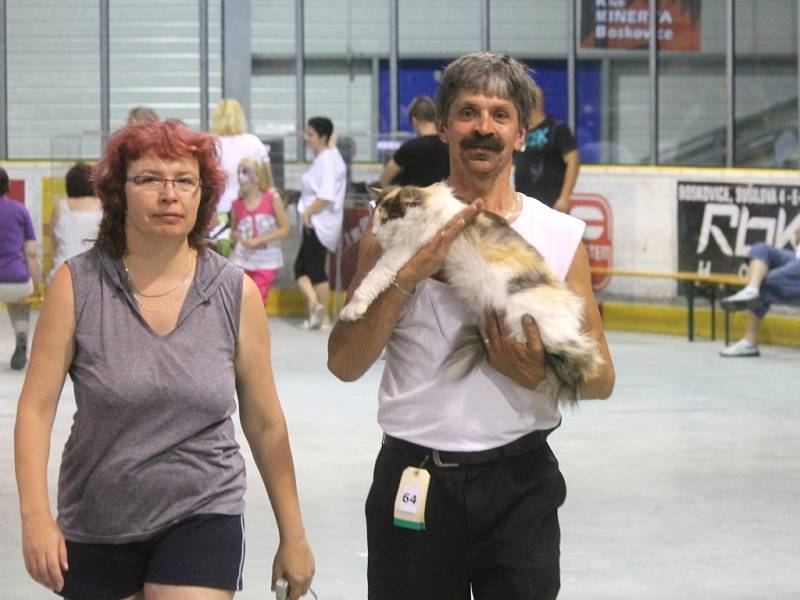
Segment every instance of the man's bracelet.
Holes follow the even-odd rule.
[[[414,291],[410,291],[410,292],[398,284],[396,280],[391,281],[391,285],[397,289],[403,294],[407,297],[411,297],[413,295]]]

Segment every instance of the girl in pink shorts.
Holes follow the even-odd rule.
[[[233,263],[243,269],[256,283],[266,305],[268,293],[275,279],[277,272],[283,265],[283,256],[280,240],[290,235],[290,226],[283,202],[274,188],[269,164],[258,158],[244,158],[238,166],[239,196],[233,203],[232,210],[231,236],[236,245],[231,259]]]

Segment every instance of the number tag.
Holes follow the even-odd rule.
[[[425,508],[430,476],[427,470],[414,467],[407,467],[402,474],[395,501],[394,518],[394,525],[415,530],[425,530]]]

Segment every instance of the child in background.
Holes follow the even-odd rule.
[[[231,260],[256,282],[266,306],[269,290],[275,279],[277,272],[283,265],[283,257],[280,240],[290,235],[290,226],[283,202],[274,188],[269,164],[258,158],[244,158],[238,165],[239,196],[232,204],[231,238],[236,245]]]

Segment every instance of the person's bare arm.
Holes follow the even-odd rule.
[[[53,421],[66,374],[73,358],[75,323],[72,281],[69,268],[65,264],[57,270],[48,290],[33,340],[30,361],[18,404],[14,434],[15,466],[20,505],[23,553],[27,570],[36,581],[53,590],[60,590],[63,586],[62,570],[67,570],[67,556],[64,538],[53,517],[49,501],[47,478],[47,470]]]
[[[324,209],[327,205],[332,203],[332,201],[317,197],[305,210],[302,215],[303,223],[306,228],[313,228],[313,225],[311,221],[311,216]]]
[[[39,265],[37,244],[35,240],[26,240],[23,247],[27,267],[30,276],[34,284],[34,286],[38,288],[41,282],[41,274]]]
[[[379,179],[379,186],[382,188],[389,186],[397,175],[402,171],[402,167],[395,162],[394,159],[390,159],[384,167]]]
[[[51,242],[52,255],[55,256],[58,254],[58,241],[55,235],[55,229],[60,217],[60,203],[55,203],[52,208],[49,227],[49,235]]]
[[[363,317],[356,321],[337,321],[330,335],[328,345],[328,369],[342,381],[353,381],[362,376],[377,359],[390,338],[400,314],[409,297],[395,286],[391,286],[374,300]],[[476,213],[480,205],[477,201],[458,214],[398,272],[395,281],[405,291],[412,292],[418,283],[440,270],[452,242]],[[347,302],[363,279],[376,263],[381,254],[381,250],[368,225],[360,244],[356,273],[347,293]]]
[[[231,210],[229,218],[230,238],[234,244],[241,242],[240,237],[238,229],[238,221],[235,210]]]
[[[597,342],[600,354],[604,362],[595,378],[583,382],[580,388],[580,399],[606,399],[612,394],[615,383],[615,371],[605,335],[602,319],[593,293],[589,260],[583,243],[579,244],[566,278],[566,282],[574,292],[582,297],[584,301],[584,331]]]
[[[579,173],[580,165],[580,160],[578,150],[576,149],[564,154],[563,159],[566,165],[564,180],[559,197],[553,207],[562,212],[569,213],[569,199],[572,193]]]
[[[289,597],[295,600],[308,591],[314,572],[314,558],[309,546],[302,520],[292,457],[285,418],[278,398],[271,366],[269,329],[259,291],[250,278],[244,277],[240,324],[240,337],[235,361],[237,394],[239,399],[240,417],[242,427],[270,500],[277,524],[280,538],[279,547],[273,563],[272,584],[280,577],[285,577],[290,584]]]

